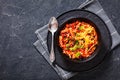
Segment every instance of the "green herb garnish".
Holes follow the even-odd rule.
[[[82,54],[79,52],[78,51],[75,55],[76,58],[77,56],[77,58]]]
[[[84,26],[80,26],[79,29],[80,30],[84,29]]]
[[[71,45],[67,44],[66,43],[66,47],[69,47]]]

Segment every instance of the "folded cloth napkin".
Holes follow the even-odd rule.
[[[34,44],[34,45],[36,48],[42,55],[52,67],[60,77],[62,80],[66,80],[72,77],[78,73],[79,72],[71,72],[64,70],[60,67],[56,65],[54,67],[52,64],[49,59],[49,54],[46,42],[47,42],[48,25],[46,25],[36,30],[35,33],[37,35],[38,39]],[[95,1],[93,2],[87,6],[84,7],[85,10],[88,10],[96,14],[103,19],[107,26],[110,32],[112,39],[112,44],[111,49],[112,49],[120,43],[120,36],[111,22],[111,21],[108,17],[100,4],[97,0],[93,0]],[[77,7],[80,8],[81,8],[81,6]]]

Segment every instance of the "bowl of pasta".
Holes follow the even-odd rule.
[[[98,16],[95,14],[91,12],[86,10],[76,9],[75,10],[71,10],[64,13],[57,17],[58,22],[59,26],[58,29],[55,34],[54,48],[56,60],[55,59],[56,64],[63,68],[63,69],[73,71],[83,71],[88,70],[94,67],[100,63],[108,52],[109,52],[111,45],[111,39],[109,31],[106,25],[102,19]],[[50,50],[51,42],[50,44],[51,36],[49,32],[48,33],[47,40],[48,50]]]
[[[65,22],[62,26],[63,26],[60,31],[58,35],[59,35],[59,40],[58,38],[59,43],[59,47],[61,48],[63,54],[67,56],[67,58],[69,58],[71,60],[81,61],[86,60],[91,57],[91,56],[95,54],[96,49],[99,47],[100,43],[99,38],[100,40],[100,36],[97,35],[99,34],[97,29],[95,25],[96,24],[94,24],[90,21],[88,19],[82,18],[73,18]]]

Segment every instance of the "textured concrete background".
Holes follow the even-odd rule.
[[[85,1],[86,0],[0,0],[0,80],[60,80],[58,76],[57,76],[55,72],[48,64],[43,58],[36,50],[33,45],[33,44],[37,39],[36,35],[34,33],[35,30],[41,27],[48,22],[49,18],[52,16],[57,16],[66,11],[77,8],[81,3]],[[119,50],[120,52],[120,46],[118,46],[107,56],[106,57],[103,63],[94,70],[89,72],[84,73],[80,73],[80,74],[70,79],[71,80],[120,80],[120,55]],[[120,33],[120,1],[118,0],[99,0],[109,17],[112,21],[119,33]]]

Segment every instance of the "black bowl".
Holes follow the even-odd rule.
[[[67,60],[72,61],[76,63],[79,63],[88,61],[96,56],[99,51],[101,47],[101,39],[100,41],[101,37],[99,30],[95,24],[93,22],[86,18],[78,17],[76,18],[72,18],[63,23],[58,29],[56,33],[56,35],[57,35],[55,39],[56,39],[57,47],[63,57]],[[98,43],[100,44],[97,45],[95,51],[91,54],[93,55],[91,55],[87,58],[74,59],[70,59],[67,55],[64,54],[62,49],[59,44],[59,38],[61,30],[63,30],[64,29],[66,24],[72,23],[76,21],[81,21],[85,22],[89,24],[93,27],[94,27],[97,33],[98,37]]]
[[[111,47],[111,40],[110,33],[106,25],[102,19],[100,17],[93,13],[89,11],[85,10],[75,9],[76,10],[71,10],[62,14],[59,16],[57,18],[59,25],[59,27],[56,33],[55,32],[54,43],[55,58],[56,57],[55,63],[62,68],[69,71],[86,71],[91,69],[98,65],[101,61],[102,62],[105,56],[109,51]],[[72,60],[67,57],[69,56],[64,55],[62,52],[62,50],[59,45],[59,40],[58,38],[60,34],[60,32],[64,27],[65,24],[75,20],[80,20],[86,22],[90,24],[95,28],[98,35],[99,44],[94,52],[90,57],[86,59]],[[47,41],[48,50],[50,51],[51,41],[51,34],[52,33],[48,32]]]

